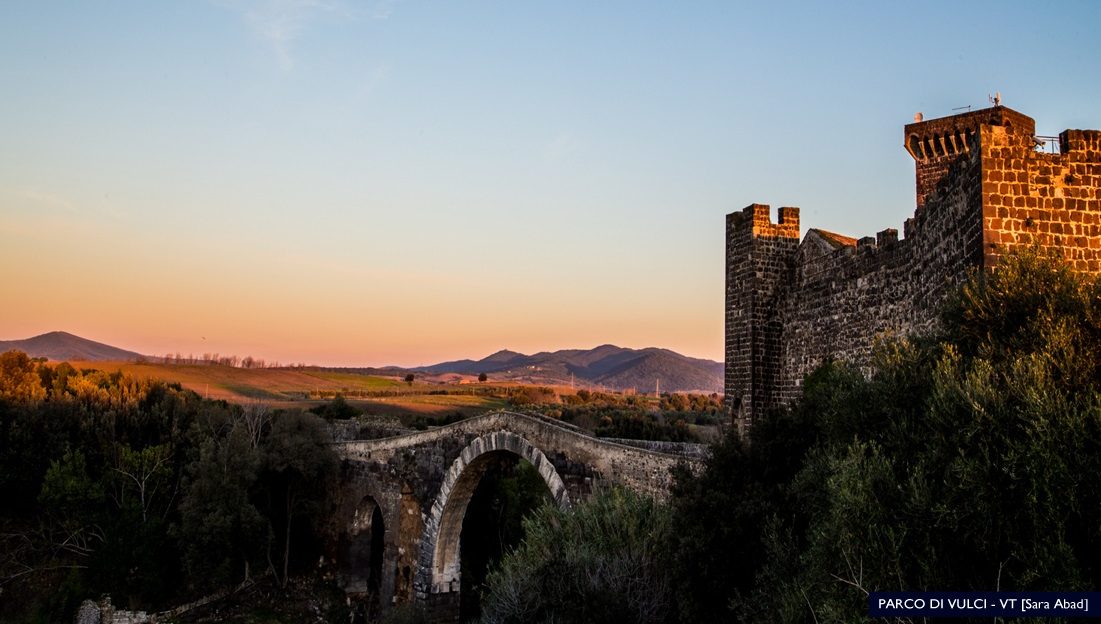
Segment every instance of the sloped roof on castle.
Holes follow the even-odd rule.
[[[807,238],[814,235],[834,248],[841,248],[846,246],[855,247],[857,243],[857,239],[821,229],[812,228],[807,231]]]

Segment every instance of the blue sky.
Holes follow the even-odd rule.
[[[801,206],[803,224],[857,236],[900,225],[913,209],[913,167],[902,146],[902,126],[919,110],[932,119],[962,106],[985,107],[988,95],[1000,90],[1004,104],[1034,117],[1042,135],[1070,127],[1101,128],[1099,3],[730,3],[356,2],[336,0],[198,1],[184,2],[5,2],[0,8],[0,277],[11,299],[0,314],[0,340],[61,329],[148,353],[216,351],[291,361],[343,364],[418,364],[458,357],[479,357],[503,347],[527,351],[615,344],[668,347],[691,355],[722,359],[723,215],[753,202]]]

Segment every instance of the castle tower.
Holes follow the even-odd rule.
[[[769,407],[778,404],[780,383],[780,324],[777,304],[785,282],[789,279],[792,262],[799,242],[799,209],[790,207],[780,208],[777,223],[772,224],[769,205],[753,204],[740,211],[727,215],[726,228],[727,261],[726,265],[725,368],[724,390],[727,415],[744,431],[751,424],[753,417]]]
[[[1055,142],[1054,137],[1037,138],[1034,119],[1000,105],[987,109],[906,125],[905,147],[915,161],[917,207],[915,221],[937,219],[922,212],[927,208],[935,212],[953,211],[959,229],[972,230],[964,255],[971,265],[989,269],[996,265],[1001,254],[1034,246],[1059,253],[1077,270],[1093,272],[1101,271],[1101,194],[1099,187],[1101,131],[1093,130],[1064,130]]]

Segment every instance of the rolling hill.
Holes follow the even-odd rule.
[[[660,384],[660,390],[674,392],[683,391],[720,392],[723,384],[723,363],[692,358],[662,348],[629,349],[608,344],[587,350],[564,350],[527,355],[507,350],[499,351],[480,360],[465,359],[420,367],[414,370],[432,374],[454,373],[472,375],[484,373],[498,381],[510,380],[534,383],[574,383],[581,386],[602,386],[617,390],[635,389],[648,392]]]
[[[56,331],[21,340],[0,341],[0,352],[11,350],[20,350],[32,357],[43,357],[53,360],[108,361],[132,361],[143,357],[141,354],[90,340],[62,331]]]
[[[411,371],[434,375],[454,374],[475,376],[484,373],[493,380],[552,385],[573,384],[579,387],[602,387],[614,390],[634,390],[651,393],[658,385],[663,392],[721,392],[723,383],[723,363],[687,357],[667,349],[656,348],[632,349],[609,345],[602,345],[589,350],[573,349],[527,355],[509,350],[501,350],[479,360],[465,359],[409,369],[394,367],[357,369],[344,368],[319,370],[400,377]],[[23,340],[0,341],[0,352],[18,348],[33,357],[45,357],[54,361],[112,362],[134,362],[146,359],[141,354],[83,338],[61,331],[56,331]]]

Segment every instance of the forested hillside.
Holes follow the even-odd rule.
[[[94,370],[77,370],[65,363],[52,365],[13,350],[0,355],[0,501],[0,621],[70,621],[78,601],[108,593],[120,607],[154,609],[268,573],[281,585],[298,566],[317,561],[318,547],[312,520],[336,463],[322,418],[297,411],[278,412],[208,401],[175,385]]]

